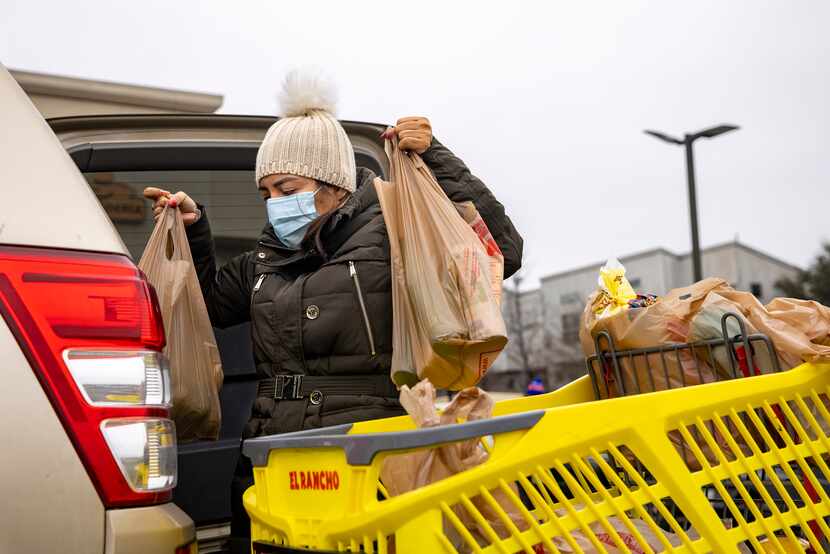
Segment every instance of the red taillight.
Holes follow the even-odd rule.
[[[137,356],[135,352],[159,352],[164,346],[164,330],[155,294],[141,273],[127,257],[119,255],[0,246],[0,312],[24,352],[63,423],[105,505],[109,507],[158,503],[171,500],[171,485],[161,490],[139,491],[128,482],[129,471],[124,469],[124,456],[116,460],[117,454],[104,437],[105,421],[123,418],[165,420],[170,416],[168,407],[129,403],[119,404],[118,386],[121,373],[119,364],[151,359],[147,355]],[[113,387],[115,403],[89,402],[89,391],[79,391],[78,377],[69,371],[67,359],[80,356],[88,371],[96,371],[93,362],[100,365],[102,387]],[[130,391],[142,390],[141,374],[139,370],[123,373],[134,384]],[[122,356],[112,356],[121,351],[130,351]],[[135,464],[149,465],[136,458]]]
[[[130,260],[125,257],[99,254],[59,253],[30,249],[16,249],[17,253],[13,261],[2,254],[5,279],[0,282],[0,290],[6,293],[13,288],[21,296],[38,328],[49,330],[49,338],[57,341],[71,339],[72,346],[83,346],[86,340],[97,346],[104,340],[109,346],[141,347],[160,350],[165,345],[163,328],[149,285],[142,277]]]

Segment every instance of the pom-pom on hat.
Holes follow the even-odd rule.
[[[307,70],[292,70],[286,77],[279,95],[281,118],[269,128],[258,151],[256,165],[256,184],[265,176],[276,174],[289,174],[306,177],[353,192],[355,188],[356,172],[353,147],[345,131],[335,117],[336,90],[332,82],[319,71]]]

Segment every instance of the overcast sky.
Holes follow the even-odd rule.
[[[338,80],[340,118],[388,123],[403,115],[426,115],[432,120],[435,134],[469,164],[504,204],[525,239],[525,264],[532,279],[557,271],[658,246],[682,253],[690,248],[683,150],[642,134],[647,127],[677,135],[723,122],[741,125],[740,131],[695,144],[702,245],[739,240],[799,266],[808,264],[830,233],[828,178],[830,174],[830,1],[736,1],[478,2],[233,2],[85,1],[80,3],[4,0],[0,22],[0,60],[8,67],[98,79],[224,94],[223,113],[276,113],[276,90],[289,67],[312,64],[324,67]]]

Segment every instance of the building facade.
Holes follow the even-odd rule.
[[[10,72],[45,118],[92,115],[159,113],[213,113],[222,105],[223,97],[219,95],[101,81],[11,69]]]
[[[594,264],[542,277],[539,289],[522,292],[518,301],[522,314],[520,325],[516,319],[516,299],[514,291],[506,291],[503,311],[510,340],[507,349],[498,359],[491,371],[494,375],[488,376],[488,382],[498,390],[511,384],[521,388],[534,373],[542,375],[549,389],[557,387],[585,373],[583,355],[578,338],[580,317],[590,294],[596,290],[599,271],[604,262]],[[782,293],[775,288],[775,282],[783,278],[795,278],[799,268],[737,241],[704,248],[701,255],[704,277],[720,277],[728,281],[734,288],[751,292],[765,304]],[[635,291],[662,295],[672,289],[692,284],[692,266],[690,254],[675,254],[661,247],[619,258]],[[520,333],[524,340],[530,368],[526,368],[518,346]]]

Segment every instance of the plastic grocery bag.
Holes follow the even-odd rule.
[[[602,295],[602,289],[590,297],[582,316],[580,324],[580,340],[586,356],[594,355],[594,339],[600,331],[607,331],[613,339],[616,351],[652,347],[674,342],[686,342],[689,331],[689,321],[699,310],[710,292],[728,285],[722,279],[706,279],[690,286],[674,289],[648,306],[616,310],[610,315],[603,316],[597,301]],[[703,358],[694,356],[687,349],[668,356],[662,356],[656,353],[644,356],[645,360],[634,357],[618,357],[621,383],[609,366],[602,371],[605,383],[597,388],[603,397],[614,397],[640,392],[648,392],[672,389],[717,381],[718,373]],[[669,438],[692,471],[700,469],[700,464],[677,431],[670,431]],[[711,460],[715,457],[708,444],[699,444],[700,448],[706,458]],[[715,438],[719,445],[726,445],[725,439],[715,432]]]
[[[503,256],[473,204],[455,206],[447,197],[428,168],[417,154],[400,152],[395,138],[385,144],[390,161],[391,182],[376,179],[375,184],[390,242],[393,309],[394,313],[393,335],[392,380],[398,385],[412,385],[427,377],[436,387],[457,390],[477,384],[507,343],[506,331],[499,304],[503,273]]]
[[[743,316],[749,333],[758,332],[767,335],[775,346],[783,369],[791,368],[803,362],[821,363],[830,362],[830,308],[816,302],[789,298],[776,298],[765,306],[749,292],[734,290],[724,279],[708,278],[689,286],[673,290],[650,306],[620,311],[608,317],[598,317],[591,306],[600,293],[591,296],[583,313],[580,325],[580,341],[587,356],[594,353],[593,338],[602,330],[609,331],[618,350],[648,347],[669,343],[721,337],[719,317],[727,311]],[[730,334],[735,329],[734,322],[729,324]],[[670,375],[671,382],[681,382]],[[698,384],[694,380],[683,384]]]
[[[699,310],[709,292],[727,285],[723,279],[705,279],[688,287],[678,288],[642,307],[623,308],[617,309],[609,314],[600,300],[604,290],[599,290],[590,297],[581,317],[579,335],[585,356],[591,356],[595,353],[594,338],[602,331],[607,331],[614,341],[614,345],[617,350],[644,348],[675,342],[685,342],[689,329],[689,321]],[[637,362],[627,358],[619,360],[622,383],[611,380],[606,382],[611,397],[636,392],[638,387],[643,392],[657,391],[716,381],[717,377],[714,370],[701,360],[695,358],[686,350],[677,355],[667,356],[663,360],[659,354],[652,354],[647,357],[648,365],[643,361]],[[649,371],[648,366],[659,369],[659,371]],[[600,390],[604,395],[606,386],[601,386]],[[615,376],[608,374],[609,380]]]
[[[804,362],[819,363],[830,362],[830,308],[822,305],[817,302],[790,298],[775,298],[765,306],[749,292],[737,291],[728,286],[715,292],[724,302],[720,305],[731,306],[731,310],[743,316],[750,325],[760,333],[767,335],[774,344],[783,369],[791,368]]]
[[[381,481],[391,496],[396,496],[438,481],[484,463],[489,456],[479,439],[471,439],[407,454],[393,455],[384,460],[380,473]],[[434,386],[427,380],[423,380],[410,389],[407,385],[401,386],[400,401],[419,428],[453,424],[462,421],[474,421],[491,417],[494,404],[492,397],[480,389],[472,387],[460,391],[440,414],[436,411],[435,404],[436,395]],[[470,500],[499,537],[506,538],[510,536],[510,529],[491,506],[479,495]],[[519,530],[525,530],[530,526],[502,489],[495,489],[489,492]],[[485,531],[462,506],[455,506],[454,511],[465,527],[482,546],[488,544]],[[463,551],[469,551],[470,547],[460,536],[452,525],[445,523],[445,532],[455,546]],[[511,485],[514,493],[519,496],[515,485]]]
[[[218,394],[223,382],[223,375],[218,348],[198,280],[187,239],[180,210],[165,207],[148,241],[138,266],[157,290],[167,341],[164,351],[169,360],[172,385],[172,417],[176,425],[178,439],[183,441],[195,439],[217,439],[220,427],[220,406]]]
[[[582,316],[580,326],[580,340],[586,354],[593,354],[594,350],[593,339],[600,331],[607,330],[614,340],[617,350],[641,348],[660,345],[672,342],[678,342],[683,333],[688,332],[688,322],[692,315],[696,314],[709,292],[729,285],[723,279],[709,278],[689,286],[674,289],[649,306],[618,311],[606,317],[600,317],[592,310],[592,304],[600,293],[596,293],[590,297]]]
[[[738,321],[734,318],[723,319],[727,313],[740,314],[740,310],[734,305],[713,290],[706,298],[700,308],[699,312],[691,318],[688,335],[685,340],[689,342],[703,341],[709,339],[721,339],[723,335],[723,323],[726,323],[727,337],[741,336],[741,329]],[[761,374],[763,368],[768,372],[774,367],[771,357],[771,352],[765,348],[753,349],[752,354],[754,367],[750,368],[743,352],[744,346],[739,344],[734,346],[735,351],[738,356],[738,361],[733,360],[728,349],[724,348],[716,348],[702,355],[709,354],[714,364],[714,368],[720,377],[724,379]],[[758,332],[754,326],[744,319],[745,332],[750,335]]]
[[[830,309],[816,302],[789,298],[776,298],[764,307],[751,293],[726,288],[709,293],[699,312],[691,320],[688,341],[722,337],[720,318],[726,311],[742,316],[747,333],[763,333],[771,339],[775,347],[781,369],[789,369],[806,361],[817,363],[830,362]],[[739,355],[744,346],[736,345],[739,361],[735,372],[740,376],[757,375],[770,372],[774,366],[767,348],[755,348],[752,352],[752,367],[749,367],[748,359]],[[718,349],[715,356],[718,371],[727,378],[733,375],[728,353],[722,349]],[[819,415],[817,406],[813,406],[813,415],[825,433],[830,435],[830,425]],[[780,438],[778,422],[766,420],[769,434],[775,438]],[[730,317],[728,332],[732,337],[740,333],[737,322]],[[796,418],[808,429],[810,424],[800,410],[795,410]],[[776,404],[771,406],[782,424],[784,419],[781,408]],[[758,443],[764,443],[754,429],[749,429]]]
[[[583,313],[580,326],[580,338],[585,355],[592,355],[595,349],[593,339],[603,329],[612,336],[617,350],[642,348],[670,343],[682,343],[722,337],[720,319],[726,311],[742,316],[748,333],[760,332],[768,336],[775,346],[782,369],[789,369],[805,361],[817,363],[830,361],[830,309],[815,302],[792,299],[775,299],[765,307],[751,293],[733,290],[723,279],[709,278],[689,286],[673,290],[650,306],[620,310],[610,316],[600,317],[594,306],[600,292],[591,297]],[[671,356],[648,355],[648,364],[625,357],[618,359],[622,382],[618,383],[612,373],[604,372],[606,382],[598,388],[603,396],[613,397],[636,392],[636,384],[648,384],[648,389],[663,390],[758,374],[772,367],[768,354],[763,348],[754,351],[753,367],[740,368],[733,373],[728,354],[724,349],[714,349],[712,357],[705,351],[696,357],[687,350]],[[675,430],[668,435],[691,470],[700,469],[700,463]],[[699,444],[704,457],[712,463],[717,459],[708,444]],[[727,440],[713,427],[712,435],[722,449],[727,449]],[[733,318],[727,321],[727,332],[732,336],[738,334],[739,328]],[[739,445],[743,446],[743,440],[736,438]]]

